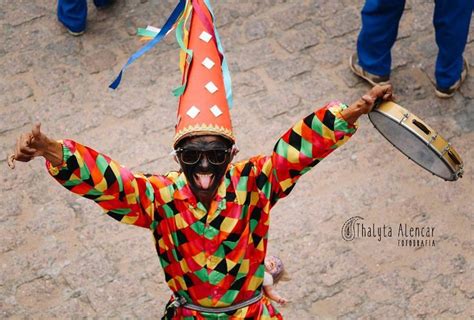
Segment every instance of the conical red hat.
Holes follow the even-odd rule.
[[[201,135],[219,135],[232,141],[235,140],[233,133],[222,69],[222,56],[219,52],[212,16],[203,0],[192,0],[193,7],[188,42],[188,47],[193,53],[191,64],[186,63],[182,83],[186,82],[186,89],[180,98],[177,117],[176,132],[174,139],[174,147],[181,140],[186,137]]]

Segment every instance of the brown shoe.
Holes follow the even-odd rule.
[[[358,63],[358,58],[357,53],[354,53],[354,54],[350,56],[349,64],[350,68],[354,74],[370,83],[372,86],[379,85],[385,85],[390,83],[390,81],[389,76],[378,76],[370,73],[364,70]]]
[[[469,70],[469,65],[466,59],[464,57],[463,59],[463,69],[461,73],[460,77],[453,85],[446,89],[440,88],[436,85],[435,92],[436,96],[440,98],[450,98],[454,95],[457,90],[459,90],[462,84],[465,80],[468,74]]]

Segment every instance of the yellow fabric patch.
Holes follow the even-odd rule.
[[[222,222],[220,230],[228,233],[232,233],[231,232],[237,223],[238,221],[237,219],[226,217]]]
[[[249,270],[249,263],[248,259],[244,259],[241,264],[239,269],[238,273],[242,273],[247,274]]]
[[[211,256],[209,256],[207,260],[207,267],[213,270],[215,269],[215,268],[219,263],[223,259],[213,255]]]
[[[185,260],[184,259],[179,262],[182,270],[185,273],[191,272],[190,271],[187,264]]]
[[[292,129],[294,130],[292,131],[294,131],[301,136],[302,136],[302,129],[303,121],[298,121]]]
[[[107,182],[105,178],[103,178],[99,183],[95,184],[94,188],[99,191],[102,192],[106,191],[107,187],[108,187]]]
[[[324,138],[330,139],[334,142],[336,141],[335,137],[334,132],[324,125],[322,125],[322,130],[323,128],[322,134]]]
[[[171,201],[172,199],[172,195],[169,188],[167,187],[162,187],[164,188],[160,188],[159,191],[160,196],[163,200],[163,201],[167,203]]]
[[[206,298],[198,300],[198,304],[205,307],[210,307],[214,306],[212,304],[212,300],[207,297]]]
[[[204,252],[201,252],[194,256],[193,255],[193,260],[199,265],[202,267],[206,266],[205,265],[206,259]]]
[[[230,270],[235,267],[235,266],[237,263],[231,260],[227,259],[226,258],[227,269]]]
[[[288,152],[287,156],[287,160],[291,163],[296,163],[296,164],[300,162],[299,157],[300,153],[299,150],[298,150],[292,146],[288,144],[288,148],[287,152]]]
[[[253,276],[250,282],[249,281],[248,289],[251,290],[255,290],[262,284],[263,280],[262,278],[258,278]]]
[[[283,191],[285,191],[285,190],[293,185],[292,179],[291,178],[287,178],[289,179],[286,179],[280,182],[280,185]]]
[[[134,224],[138,218],[138,216],[126,216],[125,214],[121,220],[122,223],[130,224]]]
[[[175,220],[176,224],[179,229],[183,229],[189,226],[188,224],[183,218],[180,214],[176,214],[178,215],[175,215]]]
[[[167,251],[169,248],[168,247],[163,240],[163,238],[160,238],[158,242],[159,248],[165,251]]]
[[[256,192],[251,192],[251,200],[250,204],[252,205],[256,205],[258,203],[259,199],[259,194]]]
[[[187,286],[183,278],[184,277],[178,277],[174,278],[176,279],[182,289],[186,290],[187,288]]]
[[[237,203],[240,205],[243,205],[245,202],[247,194],[247,191],[241,191],[237,190],[235,191]]]

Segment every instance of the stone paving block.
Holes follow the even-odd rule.
[[[116,57],[115,53],[109,50],[101,50],[92,53],[84,58],[84,64],[85,70],[87,70],[90,74],[99,73],[99,72],[112,69],[116,64]]]
[[[2,83],[0,87],[0,93],[3,97],[3,102],[6,106],[29,98],[33,96],[33,89],[25,81],[19,80],[6,79],[2,79]]]
[[[409,46],[408,40],[404,39],[396,42],[392,50],[392,74],[396,69],[406,67],[414,67],[419,65],[420,61],[414,59],[412,55],[412,51]]]
[[[330,38],[334,38],[343,36],[359,29],[360,21],[360,17],[359,12],[351,8],[347,8],[339,12],[337,16],[331,16],[326,19],[323,23],[323,27],[326,32]]]
[[[236,63],[241,71],[247,71],[256,67],[260,67],[271,63],[277,56],[274,48],[274,44],[268,39],[262,39],[240,47],[228,52],[227,59],[230,61],[238,62]],[[246,56],[251,56],[253,59],[245,59]]]
[[[344,46],[339,45],[335,42],[330,41],[317,46],[310,48],[308,52],[315,62],[320,68],[331,68],[338,65],[348,68],[349,58],[351,54],[355,52],[355,48],[350,49]]]
[[[48,95],[69,90],[69,83],[71,83],[72,79],[79,80],[82,78],[82,72],[72,69],[66,69],[60,66],[54,67],[51,66],[46,69],[41,69],[34,73],[33,77],[39,89],[43,92]]]
[[[246,97],[266,90],[266,86],[264,81],[260,75],[254,71],[250,71],[244,73],[244,72],[236,74],[233,78],[233,84],[235,92],[235,97]]]
[[[277,40],[280,45],[290,53],[294,53],[316,46],[320,42],[319,37],[320,32],[317,32],[317,27],[311,22],[307,21],[289,30],[284,32],[280,37],[277,37]]]
[[[33,122],[38,121],[38,122],[49,121],[58,121],[63,118],[66,117],[72,113],[76,113],[81,111],[80,107],[74,103],[75,97],[73,93],[69,91],[62,91],[48,95],[47,99],[43,99],[38,102],[31,105],[30,110],[31,117]]]
[[[246,41],[252,41],[261,39],[267,37],[271,36],[274,32],[275,24],[269,21],[257,18],[255,19],[250,19],[243,24],[243,33],[244,31]]]
[[[8,131],[23,127],[25,125],[31,122],[31,115],[27,110],[23,103],[16,103],[15,105],[5,106],[0,107],[0,133],[3,134]],[[14,141],[10,141],[11,145],[14,146],[16,142],[14,139]]]
[[[287,81],[294,77],[304,73],[312,70],[314,66],[313,62],[309,57],[303,56],[304,57],[293,59],[286,59],[281,61],[277,60],[266,68],[266,71],[270,78],[271,78],[275,81]]]
[[[433,18],[434,10],[434,2],[427,1],[422,3],[418,3],[416,12],[415,14],[415,10],[411,10],[411,14],[413,15],[413,29],[418,32],[422,31],[431,30],[430,28],[433,28],[432,22]]]
[[[255,97],[250,104],[251,106],[259,108],[265,119],[271,119],[283,113],[285,113],[299,105],[300,101],[299,97],[292,93],[287,91],[280,91],[269,95],[265,93],[262,93]]]
[[[87,292],[95,291],[95,288],[100,288],[97,291],[101,291],[100,289],[104,284],[113,281],[117,271],[117,267],[107,257],[104,253],[98,251],[91,251],[86,253],[82,253],[78,260],[74,261],[63,269],[61,273],[71,287],[76,288],[80,288],[84,283],[88,283],[91,287],[87,288]]]
[[[363,80],[361,79],[353,73],[348,67],[342,69],[337,73],[338,75],[344,82],[349,88],[353,88],[359,84],[362,83]]]
[[[300,3],[296,4],[292,3],[288,3],[287,5],[279,8],[279,10],[272,15],[272,19],[280,30],[287,30],[292,28],[304,22],[313,18],[313,14],[317,11],[317,7],[313,4],[308,4]]]
[[[0,67],[5,76],[11,76],[20,74],[28,72],[32,68],[35,58],[32,56],[34,51],[30,51],[23,54],[13,53],[9,54],[7,59],[2,59]]]
[[[438,48],[434,37],[431,33],[429,36],[418,39],[415,43],[414,41],[415,52],[419,52],[420,53],[422,57],[432,59],[430,60],[436,59],[437,54],[438,52]]]
[[[337,90],[335,90],[334,84],[329,78],[327,72],[320,71],[318,70],[303,74],[292,81],[289,85],[293,88],[292,92],[303,98],[314,106],[322,106],[332,100],[336,99],[340,100],[344,98]]]
[[[471,107],[470,108],[474,107],[474,102],[472,101],[474,98],[474,72],[471,71],[462,86],[460,90],[461,93],[464,97],[468,99],[466,102],[466,106],[467,108]]]
[[[314,7],[315,15],[319,17],[330,17],[335,15],[348,6],[343,2],[345,1],[335,1],[326,0],[322,1],[317,1],[311,4]],[[354,1],[349,4],[354,5]],[[362,5],[360,2],[359,4],[360,8]]]
[[[60,303],[61,295],[62,295],[61,288],[62,284],[56,279],[49,277],[39,277],[28,282],[24,283],[17,288],[16,297],[17,302],[30,312],[33,312],[48,309],[53,307]]]
[[[423,291],[410,298],[409,313],[418,317],[436,317],[442,314],[446,314],[447,313],[453,315],[459,314],[465,311],[467,306],[467,302],[463,296],[456,292],[451,293],[438,285],[429,282],[425,287]]]
[[[393,85],[396,90],[397,94],[401,96],[410,96],[414,100],[419,100],[427,98],[428,94],[433,94],[432,88],[428,78],[427,78],[425,73],[415,67],[411,67],[409,71],[402,70],[393,72],[391,77]]]
[[[381,306],[369,314],[365,316],[361,317],[361,319],[370,319],[372,320],[384,318],[389,319],[399,319],[406,318],[407,316],[403,309],[395,305],[393,305],[387,304],[389,305],[385,305]]]

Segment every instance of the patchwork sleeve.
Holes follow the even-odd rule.
[[[67,189],[81,196],[94,201],[104,209],[105,213],[119,221],[128,224],[149,228],[153,222],[155,196],[153,187],[149,180],[143,175],[135,175],[107,156],[71,140],[62,140],[63,150],[63,164],[54,168],[48,160],[46,165],[50,174]]]
[[[345,109],[348,105],[335,101],[328,104],[299,121],[282,136],[277,142],[271,156],[259,158],[255,166],[260,170],[257,177],[257,186],[272,205],[279,199],[288,195],[299,178],[331,153],[336,149],[344,144],[355,132],[358,124],[350,125],[341,117],[340,112]]]

